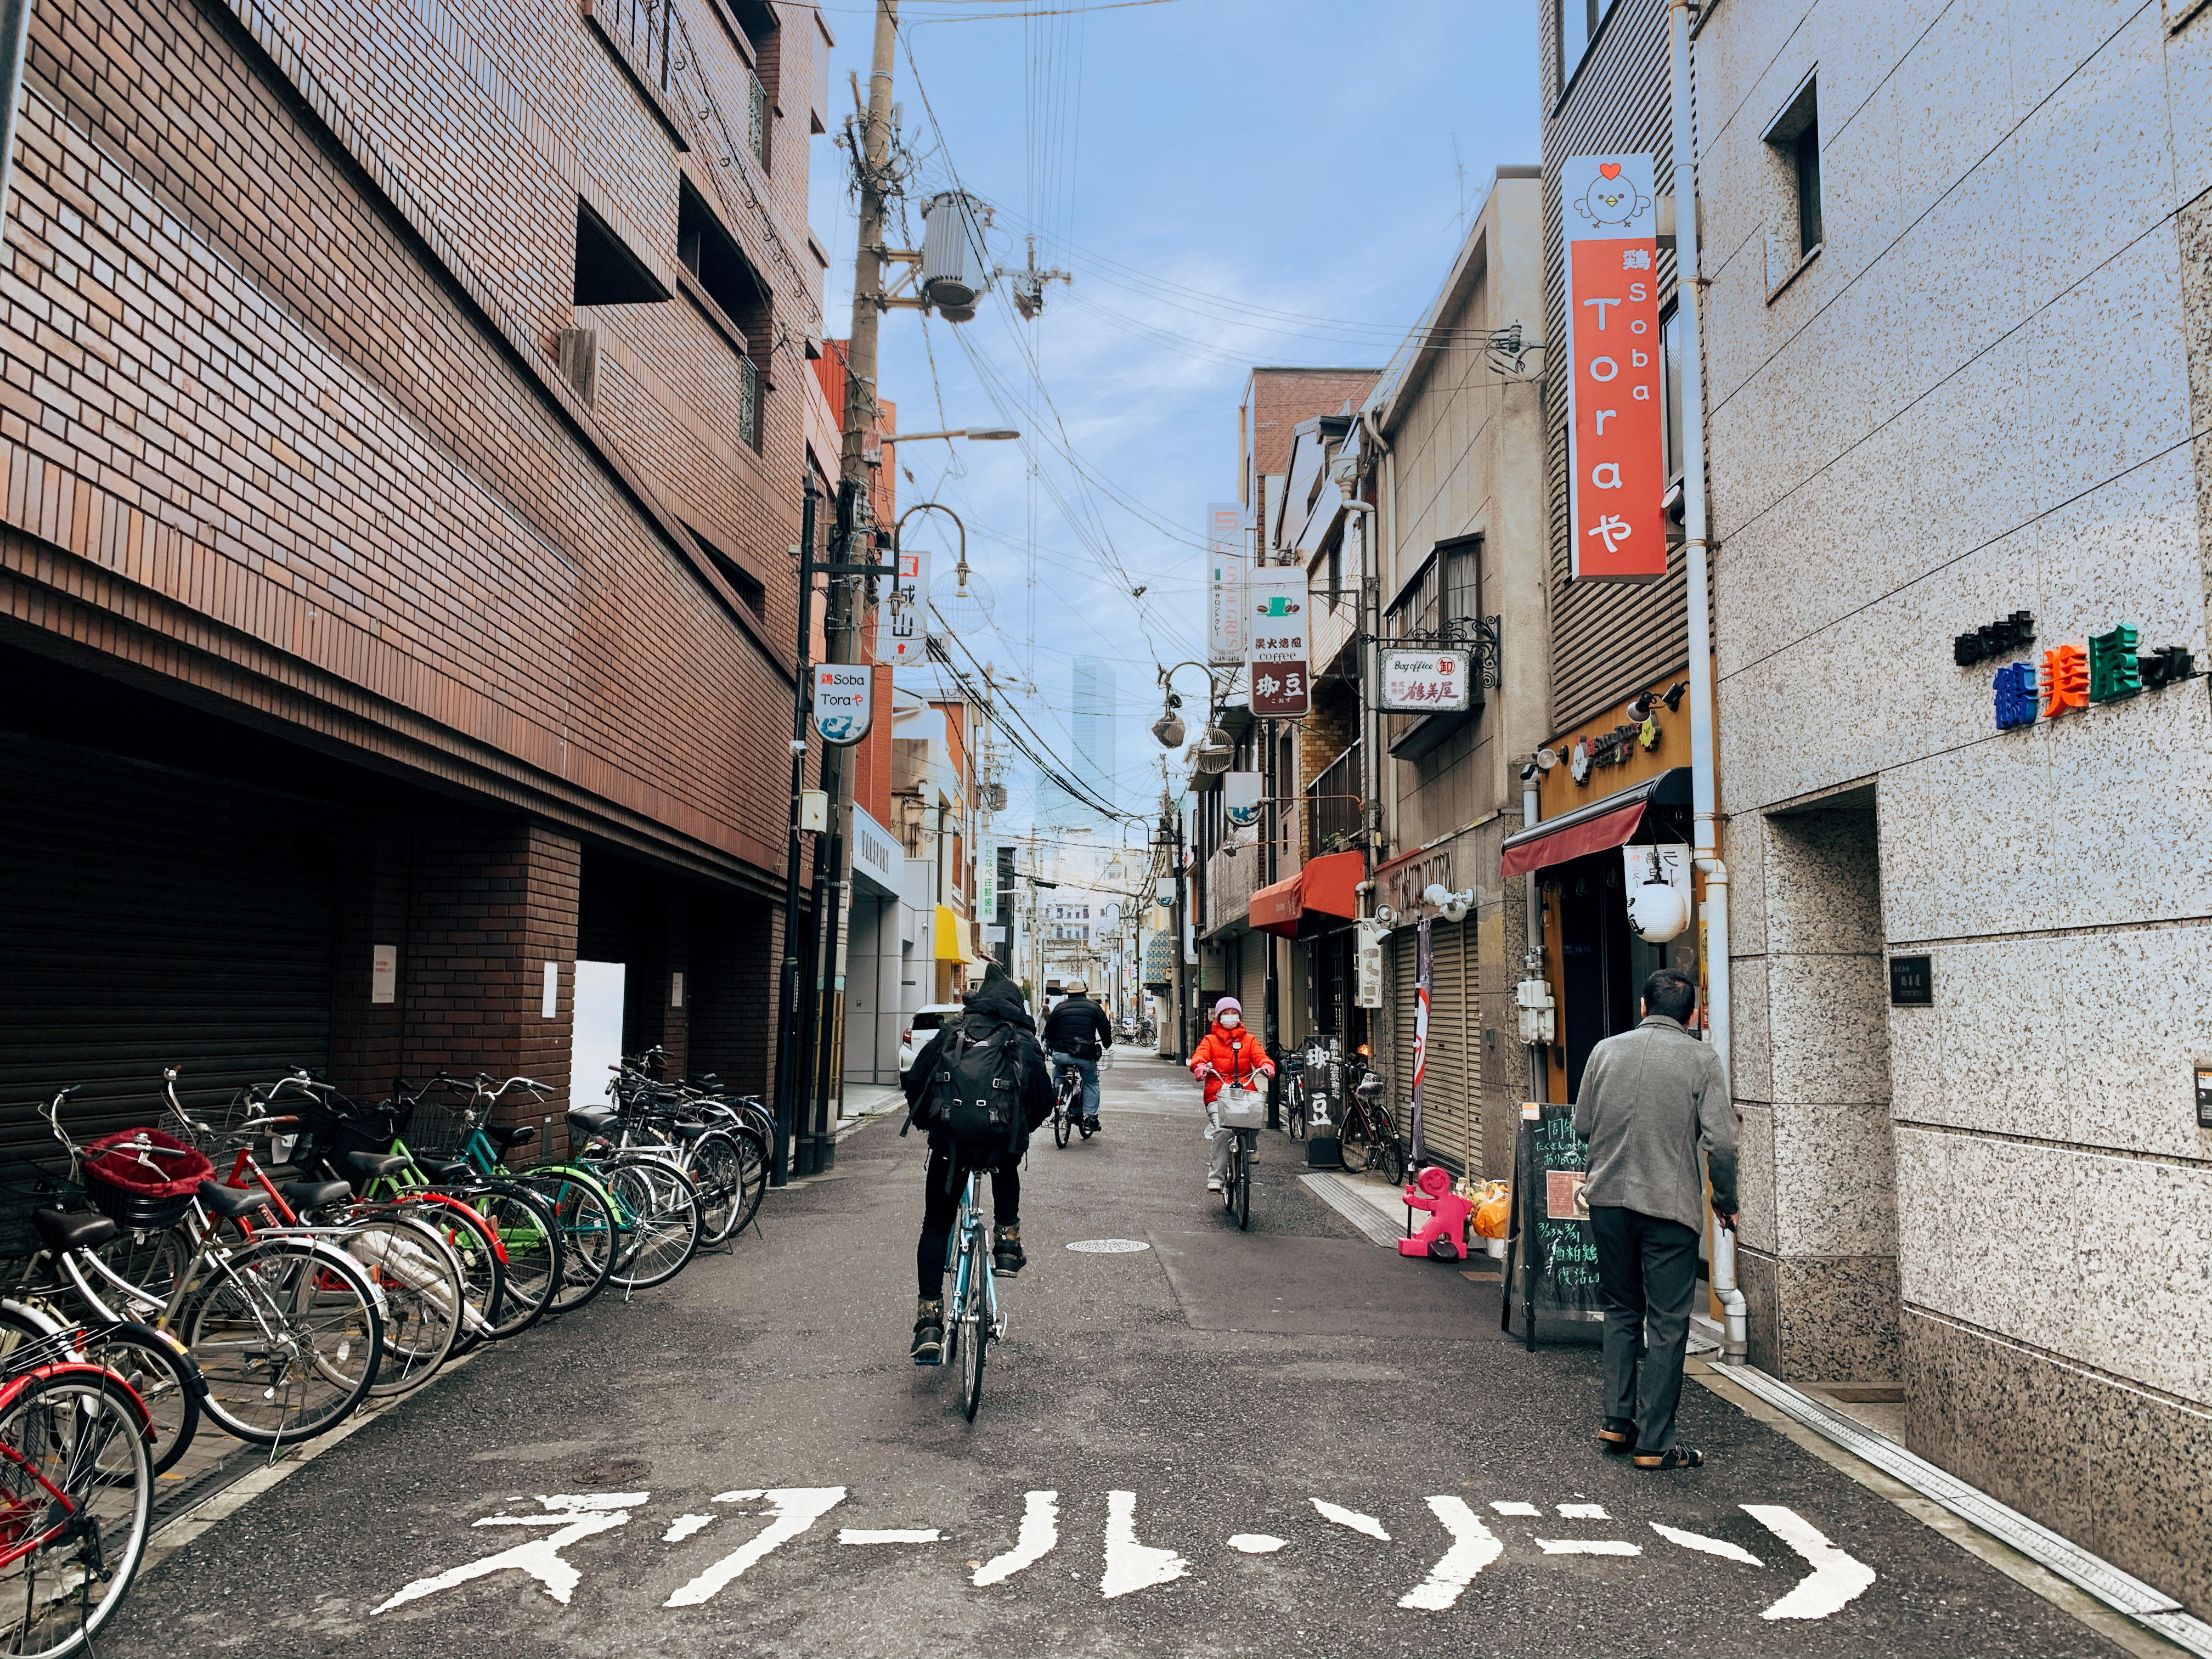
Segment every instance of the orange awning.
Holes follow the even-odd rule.
[[[1307,916],[1351,919],[1358,915],[1357,887],[1364,878],[1364,857],[1356,850],[1323,855],[1308,861],[1296,875],[1256,891],[1248,902],[1248,919],[1251,927],[1292,939],[1298,935],[1301,921]]]
[[[1521,830],[1507,838],[1502,847],[1501,876],[1522,874],[1625,845],[1637,834],[1650,807],[1689,805],[1688,769],[1674,769],[1557,818]]]

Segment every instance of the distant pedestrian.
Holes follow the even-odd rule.
[[[1711,1206],[1721,1225],[1733,1230],[1738,1204],[1736,1127],[1729,1091],[1718,1054],[1694,1034],[1698,1006],[1696,981],[1682,970],[1663,968],[1646,979],[1639,1027],[1600,1042],[1591,1050],[1572,1115],[1576,1133],[1589,1145],[1589,1171],[1583,1188],[1597,1252],[1604,1325],[1604,1422],[1599,1439],[1611,1451],[1633,1450],[1636,1468],[1654,1470],[1699,1467],[1705,1456],[1678,1442],[1675,1424],[1705,1206],[1698,1154],[1705,1152],[1711,1183]]]
[[[1098,1062],[1114,1040],[1111,1023],[1103,1009],[1089,998],[1087,982],[1078,979],[1067,985],[1066,997],[1048,1015],[1044,1024],[1044,1045],[1054,1066],[1072,1066],[1083,1079],[1082,1110],[1084,1128],[1095,1133],[1101,1127]]]

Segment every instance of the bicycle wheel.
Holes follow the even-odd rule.
[[[1057,1148],[1065,1149],[1069,1144],[1073,1123],[1064,1100],[1056,1100],[1052,1120],[1054,1138]]]
[[[295,1237],[266,1237],[228,1252],[187,1312],[184,1340],[208,1385],[202,1407],[225,1431],[254,1444],[272,1446],[313,1437],[343,1422],[366,1398],[382,1364],[383,1316],[379,1296],[352,1258]]]
[[[741,1154],[733,1138],[720,1131],[709,1131],[692,1144],[690,1166],[701,1213],[702,1244],[719,1244],[735,1229],[743,1172]]]
[[[1363,1106],[1356,1106],[1346,1113],[1340,1127],[1339,1143],[1340,1161],[1346,1171],[1359,1172],[1369,1169],[1374,1152],[1373,1130]]]
[[[470,1194],[471,1205],[495,1231],[505,1255],[499,1301],[493,1314],[492,1340],[505,1340],[531,1328],[546,1315],[560,1277],[562,1246],[556,1221],[550,1203],[524,1188],[504,1187]]]
[[[967,1291],[958,1321],[963,1344],[960,1369],[960,1401],[967,1419],[972,1423],[979,1408],[991,1329],[987,1280],[991,1268],[979,1242],[973,1247],[975,1258],[969,1278]]]
[[[462,1322],[455,1340],[455,1352],[461,1352],[495,1337],[497,1310],[504,1297],[505,1263],[495,1229],[471,1202],[453,1194],[432,1194],[406,1206],[404,1212],[436,1231],[459,1262],[465,1299]]]
[[[1370,1164],[1395,1185],[1403,1186],[1407,1171],[1407,1150],[1397,1132],[1395,1125],[1385,1117],[1377,1124],[1374,1156]]]
[[[135,1321],[101,1327],[87,1327],[80,1346],[87,1363],[102,1367],[127,1382],[145,1406],[154,1430],[152,1472],[158,1476],[171,1469],[194,1442],[201,1415],[200,1399],[205,1385],[196,1366],[174,1338]]]
[[[0,1646],[11,1654],[59,1659],[84,1651],[126,1595],[142,1560],[149,1529],[155,1475],[141,1420],[122,1382],[98,1370],[70,1368],[41,1378],[21,1379],[0,1391]]]
[[[770,1138],[744,1126],[728,1132],[738,1144],[742,1162],[740,1194],[732,1226],[727,1237],[734,1237],[754,1221],[769,1186]]]
[[[699,1205],[689,1178],[672,1167],[650,1159],[617,1164],[607,1171],[607,1185],[617,1200],[618,1219],[623,1230],[623,1246],[609,1278],[628,1290],[651,1288],[671,1280],[696,1255],[702,1231]]]
[[[368,1393],[378,1398],[397,1397],[427,1382],[454,1350],[467,1307],[463,1270],[456,1255],[431,1225],[415,1217],[385,1215],[366,1218],[349,1226],[342,1247],[384,1297],[385,1314],[380,1360]]]
[[[1286,1128],[1289,1136],[1295,1140],[1307,1139],[1309,1100],[1308,1092],[1303,1085],[1297,1085],[1291,1091],[1291,1112]]]
[[[597,1178],[552,1165],[526,1172],[522,1181],[547,1199],[556,1218],[561,1249],[560,1276],[549,1311],[556,1314],[569,1312],[590,1302],[607,1284],[619,1235],[614,1200]]]
[[[111,1272],[165,1306],[173,1294],[179,1277],[191,1266],[193,1250],[180,1226],[151,1233],[120,1232],[90,1252]],[[115,1312],[151,1316],[156,1310],[114,1306]],[[110,1298],[102,1291],[103,1301]]]
[[[1251,1146],[1247,1138],[1249,1132],[1238,1132],[1237,1146],[1233,1155],[1236,1194],[1233,1213],[1240,1231],[1249,1231],[1251,1189]]]

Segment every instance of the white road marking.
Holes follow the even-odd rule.
[[[1448,1494],[1428,1497],[1427,1506],[1453,1537],[1453,1545],[1431,1569],[1426,1580],[1399,1600],[1400,1607],[1433,1611],[1444,1611],[1452,1607],[1474,1577],[1503,1553],[1503,1543],[1460,1498]]]
[[[1545,1554],[1556,1555],[1577,1554],[1607,1556],[1638,1556],[1643,1553],[1640,1547],[1625,1540],[1553,1540],[1536,1538],[1535,1541]]]
[[[662,1542],[678,1542],[696,1534],[717,1517],[711,1515],[702,1514],[685,1514],[676,1518],[663,1534]]]
[[[1557,1506],[1557,1513],[1563,1518],[1607,1520],[1611,1518],[1601,1504],[1579,1502],[1562,1504]]]
[[[1229,1547],[1243,1553],[1257,1555],[1273,1553],[1285,1547],[1287,1540],[1269,1534],[1238,1534],[1226,1540]]]
[[[770,1504],[770,1524],[750,1540],[713,1565],[672,1595],[664,1607],[701,1606],[772,1551],[803,1533],[845,1498],[847,1488],[842,1486],[733,1491],[716,1494],[710,1501],[726,1503],[765,1500]]]
[[[1793,1510],[1784,1506],[1742,1504],[1739,1506],[1813,1565],[1814,1571],[1761,1614],[1766,1620],[1826,1618],[1850,1602],[1875,1582],[1875,1571],[1844,1552]]]
[[[1337,1505],[1317,1498],[1310,1498],[1310,1501],[1319,1514],[1326,1520],[1385,1542],[1391,1541],[1391,1536],[1378,1520],[1370,1516]]]
[[[567,1546],[628,1523],[631,1509],[649,1500],[649,1492],[630,1492],[540,1496],[538,1501],[554,1513],[538,1516],[496,1516],[481,1518],[474,1525],[544,1526],[557,1529],[514,1547],[410,1583],[371,1612],[374,1614],[508,1569],[535,1577],[555,1601],[568,1605],[581,1574],[558,1553]]]
[[[1024,1512],[1014,1548],[977,1566],[972,1583],[980,1588],[999,1583],[1037,1561],[1056,1547],[1058,1540],[1056,1491],[1030,1491],[1026,1493]]]
[[[1733,1542],[1699,1534],[1654,1522],[1650,1523],[1655,1531],[1666,1539],[1698,1552],[1755,1567],[1763,1566],[1763,1559]]]
[[[848,1528],[840,1530],[839,1543],[845,1545],[872,1545],[921,1544],[939,1541],[941,1535],[939,1528],[903,1529],[866,1529]]]
[[[1490,1506],[1499,1516],[1540,1517],[1541,1510],[1534,1504],[1520,1500],[1492,1500]]]
[[[1109,1516],[1106,1532],[1104,1571],[1100,1583],[1103,1596],[1111,1599],[1176,1579],[1188,1573],[1188,1563],[1171,1550],[1143,1546],[1136,1540],[1134,1526],[1135,1494],[1116,1490],[1109,1493]]]

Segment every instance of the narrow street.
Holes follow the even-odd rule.
[[[1126,1053],[1108,1075],[1103,1136],[1060,1152],[1041,1136],[1025,1176],[1026,1272],[1006,1291],[1011,1322],[972,1426],[956,1412],[954,1376],[906,1361],[922,1146],[880,1118],[845,1140],[833,1176],[768,1197],[759,1231],[627,1304],[612,1297],[485,1353],[320,1455],[155,1568],[98,1646],[106,1659],[247,1650],[305,1656],[432,1650],[526,1655],[1382,1654],[2078,1655],[2118,1652],[2086,1626],[1700,1385],[1685,1388],[1682,1436],[1712,1460],[1698,1473],[1643,1475],[1596,1449],[1596,1351],[1525,1352],[1497,1332],[1498,1286],[1376,1248],[1302,1185],[1303,1147],[1263,1135],[1250,1235],[1238,1236],[1205,1194],[1195,1097],[1180,1069]],[[1105,1238],[1145,1249],[1085,1254],[1068,1246]]]

